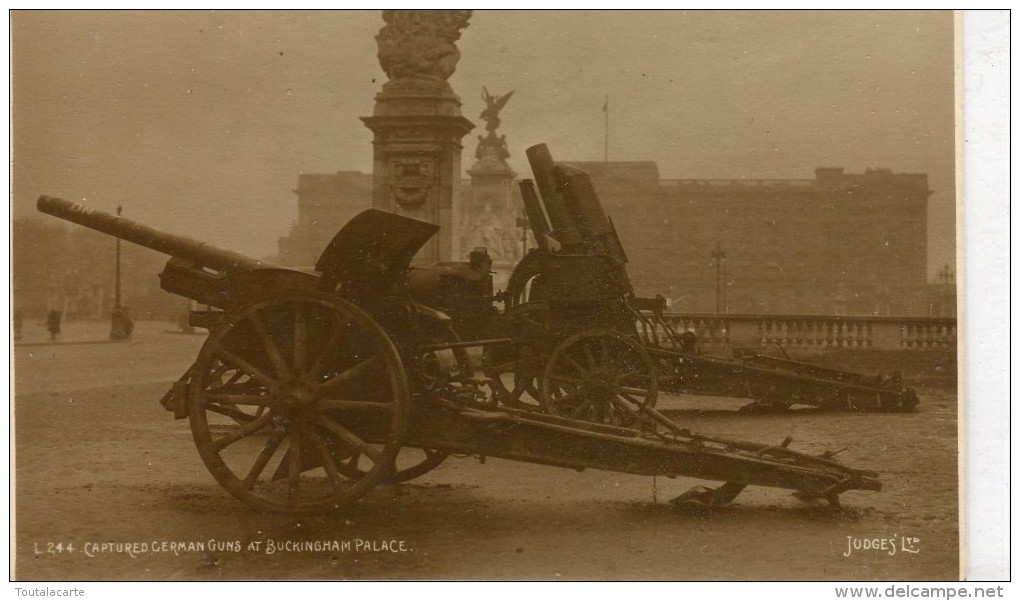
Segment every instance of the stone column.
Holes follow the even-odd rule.
[[[472,11],[456,10],[385,10],[382,15],[386,23],[377,36],[380,64],[390,79],[375,98],[374,116],[361,118],[374,134],[373,207],[439,225],[442,229],[422,250],[415,259],[415,264],[430,264],[458,259],[460,237],[461,139],[475,126],[461,114],[461,102],[446,80],[454,71],[459,54],[455,44]]]
[[[514,201],[513,184],[516,174],[508,165],[507,160],[510,155],[505,137],[496,133],[500,124],[500,111],[505,107],[513,92],[502,95],[493,95],[483,86],[482,98],[486,106],[480,116],[485,121],[487,134],[480,137],[475,154],[476,160],[468,171],[471,178],[471,198],[463,208],[464,235],[460,251],[462,257],[466,257],[473,249],[484,246],[492,259],[495,271],[508,270],[522,257],[520,230],[517,221],[522,212]]]
[[[475,248],[484,245],[496,265],[512,264],[521,258],[520,230],[515,223],[520,211],[515,205],[512,186],[517,174],[503,162],[481,161],[475,163],[468,171],[471,181],[471,193],[470,202],[464,202],[462,222],[464,233],[460,251],[463,259]]]

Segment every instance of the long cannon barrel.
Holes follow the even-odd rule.
[[[186,260],[206,268],[226,273],[279,267],[273,264],[232,251],[223,249],[183,236],[167,233],[122,217],[91,208],[83,204],[44,195],[37,200],[37,209],[42,212],[139,245],[173,257]]]

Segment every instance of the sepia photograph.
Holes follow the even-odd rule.
[[[958,15],[952,11],[394,10],[11,11],[11,581],[464,580],[561,581],[960,581],[964,572],[959,316]]]

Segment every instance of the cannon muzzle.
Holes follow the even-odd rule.
[[[229,273],[279,267],[272,264],[236,252],[223,249],[183,236],[162,232],[156,229],[122,217],[94,209],[83,204],[43,195],[36,202],[39,211],[139,245],[176,258],[185,260],[197,266],[225,273]]]

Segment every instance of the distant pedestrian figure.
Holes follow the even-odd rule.
[[[57,336],[61,333],[61,327],[62,313],[57,310],[51,310],[47,316],[47,329],[50,334],[50,340],[56,340]]]
[[[681,348],[681,352],[688,354],[697,354],[697,337],[695,331],[689,330],[679,334],[679,340]]]
[[[133,329],[133,322],[130,317],[129,311],[127,307],[120,306],[114,309],[111,318],[111,326],[110,339],[116,341],[124,341],[130,339]]]

